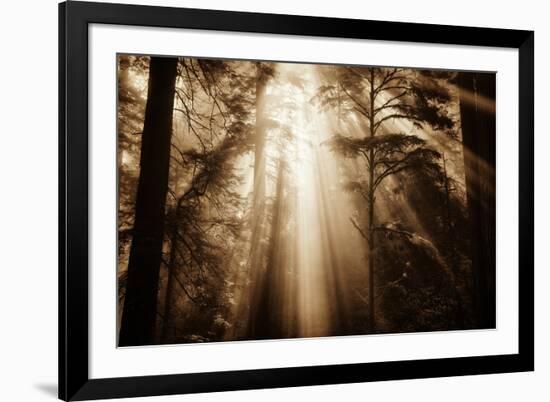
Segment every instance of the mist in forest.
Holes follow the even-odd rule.
[[[308,64],[171,57],[117,56],[118,67],[118,329],[118,346],[125,346],[472,329],[495,328],[495,74],[384,67]]]

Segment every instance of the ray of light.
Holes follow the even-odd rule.
[[[349,304],[369,286],[366,271],[366,258],[369,252],[365,241],[350,222],[350,217],[365,218],[364,204],[342,191],[342,183],[351,176],[365,174],[362,162],[338,159],[323,143],[339,130],[358,137],[364,136],[368,128],[363,120],[351,115],[342,120],[329,113],[321,112],[308,102],[320,82],[315,66],[277,63],[277,73],[282,79],[271,83],[267,90],[268,102],[272,108],[270,117],[291,133],[288,140],[280,130],[271,131],[265,147],[265,171],[255,183],[252,174],[248,175],[246,193],[250,194],[265,185],[267,198],[272,209],[258,234],[267,245],[264,250],[266,263],[251,264],[250,258],[242,265],[247,267],[246,279],[240,278],[240,290],[236,290],[233,312],[237,324],[249,320],[258,300],[268,306],[262,311],[271,315],[268,321],[278,337],[307,337],[349,333]],[[378,222],[402,221],[412,230],[426,236],[426,231],[415,209],[396,189],[401,186],[399,179],[390,176],[380,188],[376,203],[376,214]],[[435,136],[432,132],[415,129],[411,122],[400,120],[390,120],[383,130],[418,135],[435,148],[450,155],[449,174],[463,184],[464,178],[462,155],[446,136]],[[232,339],[247,336],[233,328],[225,338]],[[279,214],[284,214],[283,224],[277,223]],[[278,189],[282,179],[285,185],[281,194]],[[242,164],[252,166],[254,161],[248,160]],[[377,101],[381,104],[387,100],[382,96]],[[286,165],[281,170],[281,160]],[[275,246],[270,252],[268,245]],[[243,238],[243,243],[252,240]],[[256,315],[255,320],[262,319]]]

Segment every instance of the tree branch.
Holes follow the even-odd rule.
[[[408,93],[407,89],[399,94],[392,97],[383,104],[383,105],[379,107],[374,109],[374,115],[378,114],[382,110],[395,107],[395,105],[391,105],[391,102],[395,101],[406,95]]]
[[[368,243],[369,239],[367,236],[360,227],[351,216],[349,219],[353,225],[359,232],[364,239],[367,240]]]
[[[376,132],[382,123],[387,120],[392,119],[407,119],[412,120],[411,116],[410,116],[403,114],[394,113],[384,117],[374,124],[374,132]]]
[[[340,86],[343,92],[360,108],[360,112],[366,117],[370,119],[370,113],[368,109],[357,99],[346,90],[344,86],[340,83]]]

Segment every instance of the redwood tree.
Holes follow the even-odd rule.
[[[151,57],[149,68],[148,93],[142,137],[140,164],[140,172],[135,207],[135,219],[129,259],[126,291],[119,338],[119,346],[145,345],[154,343],[157,296],[164,232],[165,207],[168,181],[170,150],[172,131],[172,121],[177,63],[177,58]]]
[[[473,299],[477,325],[481,327],[494,328],[496,324],[496,310],[495,271],[496,264],[495,205],[495,163],[496,141],[495,108],[496,82],[495,75],[490,73],[458,73],[457,82],[460,92],[460,110],[462,134],[462,139],[464,150],[465,176],[469,217],[470,223],[472,265],[474,288]]]
[[[251,243],[249,261],[252,277],[258,279],[262,276],[257,274],[264,263],[265,251],[261,242],[262,232],[266,223],[266,158],[265,154],[266,136],[266,132],[269,119],[268,118],[266,108],[267,95],[266,91],[269,80],[273,78],[274,74],[274,70],[270,63],[262,62],[255,62],[255,114],[256,118],[254,140],[254,165],[252,210],[250,215],[251,229]],[[247,331],[249,337],[255,337],[257,330],[257,325],[256,321],[258,314],[256,306],[251,306],[249,313],[250,320]],[[257,295],[257,289],[252,289],[250,299],[253,304],[260,298],[264,297],[264,295]]]

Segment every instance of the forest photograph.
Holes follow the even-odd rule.
[[[118,261],[116,277],[118,294],[117,318],[118,347],[154,345],[484,329],[496,328],[496,240],[495,235],[496,73],[490,72],[434,70],[394,66],[343,65],[118,54],[117,59],[117,115]]]

